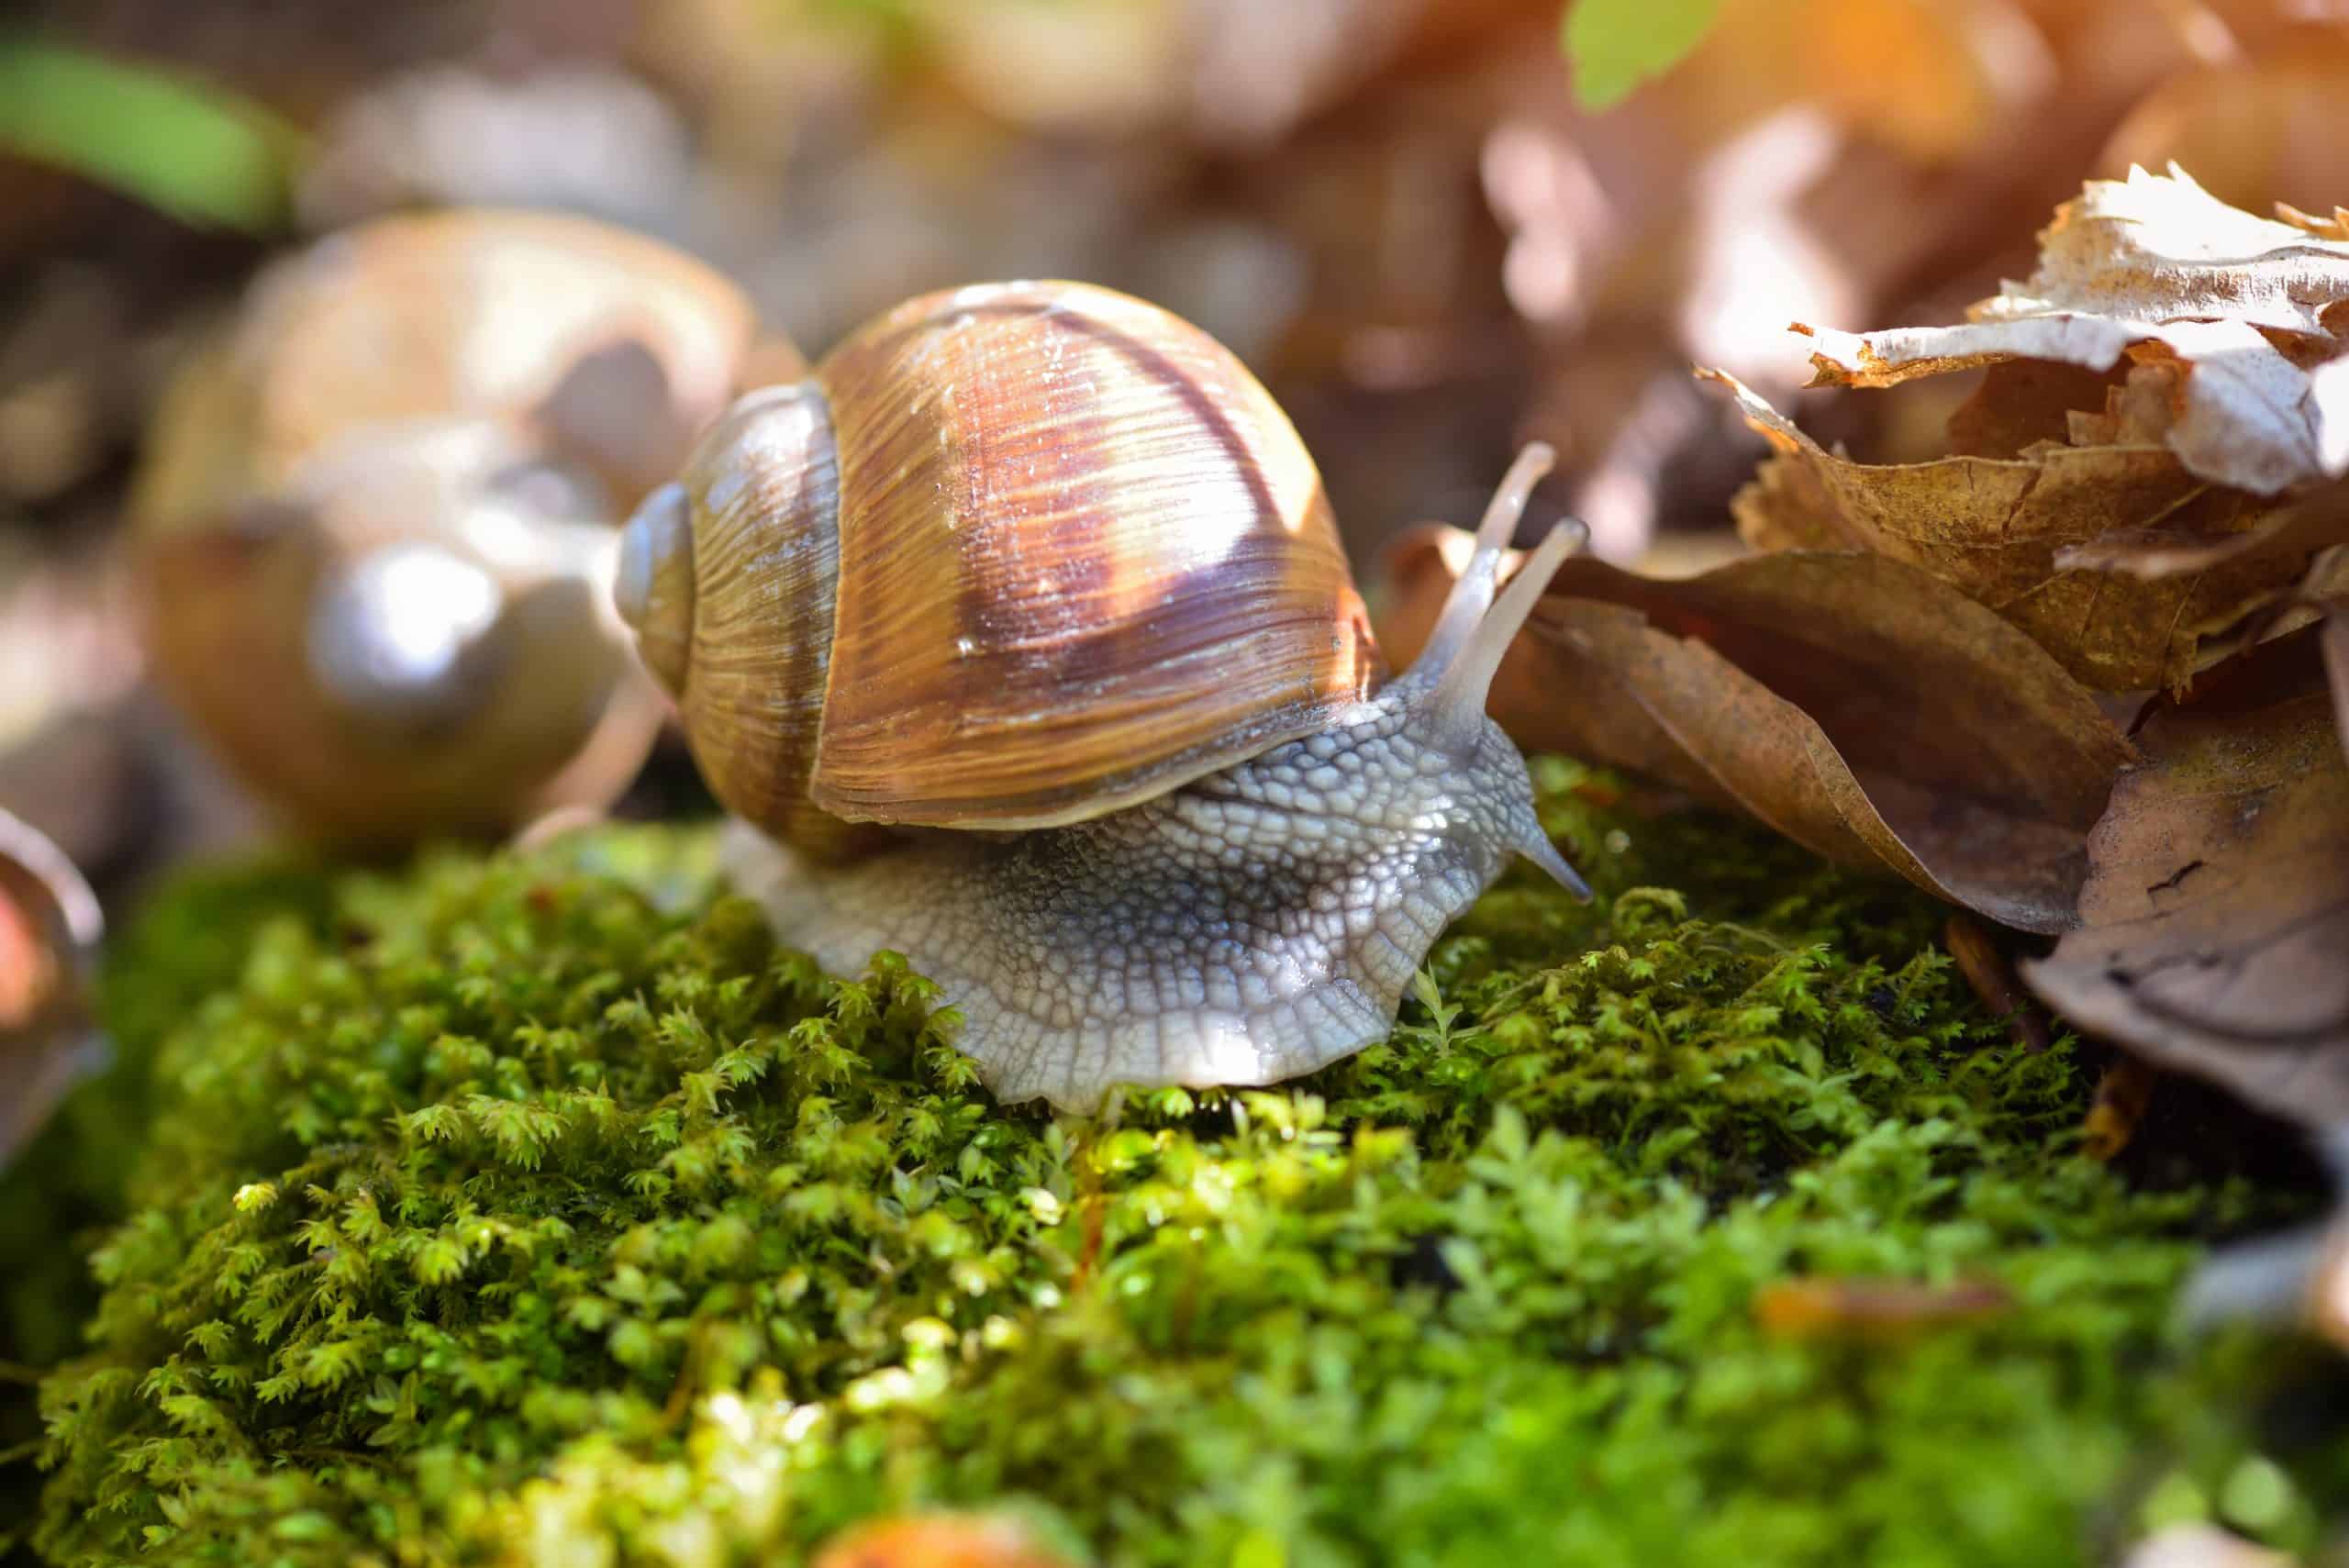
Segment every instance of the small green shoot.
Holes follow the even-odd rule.
[[[300,137],[291,126],[250,101],[159,71],[26,36],[0,38],[0,150],[59,168],[117,190],[186,222],[262,233],[283,223]]]
[[[1572,64],[1575,96],[1585,108],[1596,111],[1614,106],[1645,82],[1665,73],[1700,46],[1717,18],[1720,0],[1571,0],[1562,23],[1562,45]]]

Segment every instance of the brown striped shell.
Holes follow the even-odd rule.
[[[1321,728],[1384,673],[1316,469],[1286,417],[1237,358],[1196,328],[1151,305],[1089,284],[1046,281],[977,286],[916,298],[860,328],[818,365],[810,383],[747,396],[703,440],[678,486],[648,500],[624,541],[619,599],[648,662],[677,695],[696,754],[722,802],[771,832],[821,852],[840,847],[822,819],[1012,829],[1069,822],[1116,810]]]
[[[305,828],[348,840],[395,840],[435,832],[507,828],[560,805],[602,805],[634,775],[661,720],[661,701],[629,660],[627,633],[607,606],[618,524],[650,488],[675,472],[697,433],[741,387],[806,369],[788,346],[763,339],[742,292],[696,261],[659,243],[581,218],[480,210],[386,218],[322,240],[265,272],[224,334],[176,380],[159,412],[134,497],[157,678],[239,775]]]

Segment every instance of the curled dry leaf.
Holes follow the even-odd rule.
[[[1901,875],[1930,893],[2015,928],[2049,933],[2068,929],[2086,865],[2083,843],[2131,750],[2091,696],[2025,634],[1923,572],[1880,555],[1793,552],[1738,561],[1692,578],[1653,582],[1588,559],[1566,563],[1495,681],[1489,710],[1521,743],[1649,773],[1706,799],[1731,804],[1831,860]],[[1462,552],[1455,530],[1420,530],[1389,552],[1381,639],[1398,661],[1417,651]]]
[[[2089,873],[2079,897],[2080,928],[2065,935],[2049,958],[2025,967],[2026,981],[2065,1016],[2162,1065],[2210,1077],[2264,1110],[2312,1126],[2349,1121],[2349,768],[2318,650],[2321,628],[2308,628],[2229,661],[2202,684],[2189,705],[2163,704],[2137,732],[2146,760],[2119,778],[2107,813],[2088,839]]]
[[[2274,571],[2295,570],[2318,550],[2349,542],[2349,482],[2332,482],[2264,515],[2243,530],[2214,537],[2196,531],[2190,520],[2165,518],[2141,528],[2117,528],[2088,541],[2058,550],[2054,562],[2058,570],[2115,573],[2147,581],[2206,574],[2229,567],[2258,567],[2260,578]]]
[[[4,1166],[30,1140],[71,1084],[94,1063],[98,1052],[83,992],[89,965],[102,929],[98,905],[80,873],[43,834],[0,810],[0,1166]]]
[[[2320,634],[2322,654],[2333,699],[2336,728],[2345,748],[2349,748],[2349,601],[2333,602]]]
[[[1732,394],[1743,417],[1776,450],[1732,504],[1742,533],[1757,549],[1867,550],[1923,568],[2028,633],[2074,676],[2097,689],[2125,691],[2181,684],[2192,672],[2201,639],[2297,579],[2306,556],[2255,549],[2184,574],[2143,579],[2074,569],[2069,554],[2117,534],[2187,548],[2214,547],[2241,538],[2267,510],[2256,498],[2196,480],[2167,450],[2152,445],[2070,447],[2033,442],[2019,456],[1955,456],[1921,463],[1870,465],[1826,451],[1746,386],[1721,372],[1698,373]],[[1982,438],[1995,450],[2008,442]]]
[[[2166,177],[2132,167],[2126,181],[2092,181],[2042,235],[2040,264],[2032,277],[1972,307],[1968,323],[1854,334],[1797,326],[1818,339],[1813,360],[1819,385],[1886,386],[1913,378],[2025,358],[2110,371],[2126,356],[2155,370],[2171,406],[2156,414],[2159,438],[2197,477],[2267,495],[2349,468],[2349,384],[2310,371],[2345,347],[2332,333],[2333,307],[2349,299],[2349,248],[2329,228],[2262,218],[2216,200],[2174,165]]]

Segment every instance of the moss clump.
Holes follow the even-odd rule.
[[[72,1094],[38,1143],[21,1155],[0,1183],[0,1256],[11,1264],[10,1286],[0,1302],[0,1358],[48,1362],[75,1349],[91,1298],[76,1251],[56,1245],[61,1237],[119,1219],[125,1181],[146,1121],[149,1071],[162,1039],[191,1013],[233,985],[255,933],[268,924],[322,930],[329,909],[328,883],[319,869],[288,861],[216,867],[193,872],[110,942],[98,997],[114,1059],[109,1071]]]
[[[288,859],[195,870],[109,942],[99,997],[114,1059],[109,1070],[69,1096],[48,1129],[0,1177],[0,1361],[10,1369],[46,1368],[75,1351],[98,1295],[86,1269],[83,1244],[124,1217],[124,1185],[148,1118],[149,1072],[161,1040],[189,1014],[233,984],[253,936],[262,926],[284,923],[322,930],[330,906],[328,882],[319,867]],[[0,1562],[10,1562],[8,1547],[33,1511],[39,1479],[32,1463],[40,1430],[31,1386],[18,1375],[0,1376]]]
[[[1550,769],[1553,815],[1603,890],[1588,910],[1518,883],[1496,891],[1445,944],[1391,1041],[1277,1093],[1140,1095],[1094,1121],[998,1108],[977,1088],[926,983],[887,961],[849,984],[772,948],[746,903],[701,895],[665,857],[705,852],[696,835],[594,838],[533,859],[433,857],[403,879],[345,878],[328,924],[268,927],[230,989],[171,1035],[130,1218],[102,1247],[95,1350],[44,1389],[54,1469],[37,1542],[56,1562],[308,1563],[534,1560],[785,1561],[858,1516],[930,1503],[1021,1502],[1111,1563],[2030,1562],[2075,1560],[2143,1512],[2220,1512],[2268,1539],[2304,1541],[2334,1455],[2263,1452],[2241,1420],[2240,1347],[2179,1347],[2162,1326],[2197,1232],[2243,1211],[2235,1190],[2135,1194],[2072,1149],[2085,1093],[2067,1052],[2019,1053],[1927,943],[1933,914],[1898,893],[1825,873],[1732,828],[1638,825],[1576,804],[1578,774]],[[1842,1274],[1998,1281],[2016,1301],[2004,1316],[1892,1340],[1771,1338],[1752,1302],[1774,1280]]]

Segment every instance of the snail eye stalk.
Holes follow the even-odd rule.
[[[1498,487],[1477,529],[1474,554],[1453,588],[1426,646],[1409,673],[1414,683],[1431,689],[1424,704],[1429,738],[1448,744],[1472,744],[1480,730],[1488,687],[1506,652],[1562,562],[1587,538],[1587,528],[1574,519],[1560,522],[1531,554],[1505,593],[1497,590],[1501,562],[1535,485],[1553,465],[1555,452],[1546,444],[1533,441],[1524,448]]]

